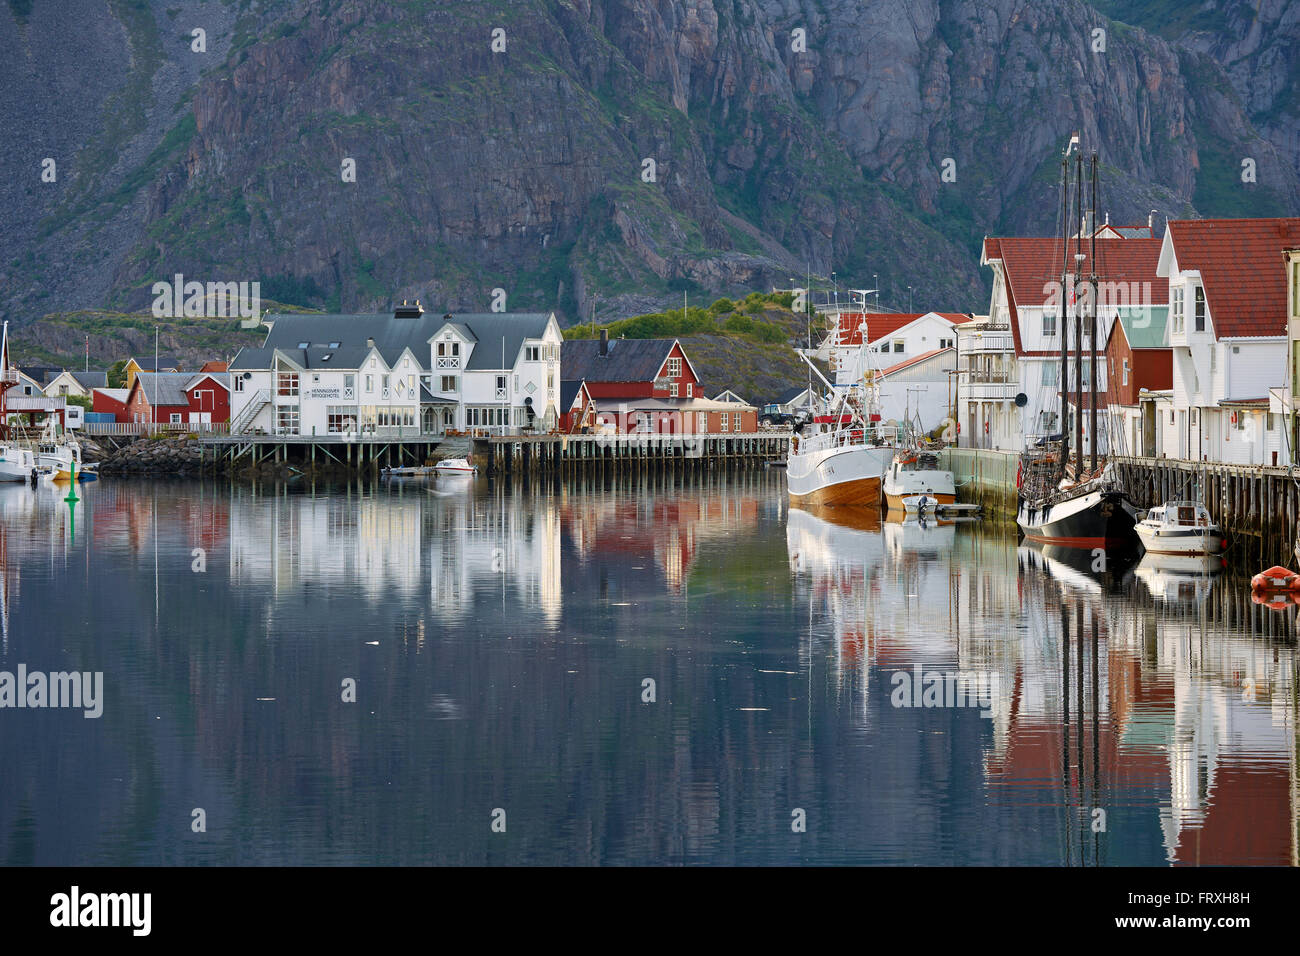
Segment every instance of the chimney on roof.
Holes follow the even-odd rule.
[[[1153,230],[1154,222],[1154,218],[1156,214],[1157,210],[1153,209],[1149,212],[1148,223],[1148,228]]]
[[[394,310],[394,318],[418,318],[424,313],[418,299],[413,305],[408,305],[408,301],[404,299],[401,304]]]
[[[599,355],[603,357],[608,356],[608,329],[603,327],[600,331]]]
[[[367,337],[366,343],[368,348],[373,349],[375,346],[375,341],[373,337]]]

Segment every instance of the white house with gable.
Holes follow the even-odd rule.
[[[440,436],[452,431],[499,434],[551,430],[558,420],[561,331],[553,313],[496,313],[435,316],[404,303],[391,314],[349,315],[298,314],[267,316],[267,341],[259,348],[244,348],[230,364],[232,434],[405,437]]]
[[[1287,384],[1287,280],[1285,250],[1300,245],[1300,218],[1170,221],[1162,244],[1158,270],[1169,289],[1168,343],[1173,349],[1173,388],[1170,402],[1159,407],[1168,420],[1161,423],[1165,454],[1171,457],[1248,464],[1285,465],[1291,460],[1282,409],[1270,407],[1271,393]]]

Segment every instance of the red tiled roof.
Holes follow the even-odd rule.
[[[887,376],[895,372],[903,370],[911,366],[931,358],[944,352],[953,351],[953,348],[942,348],[926,352],[896,364],[884,370],[881,374]]]
[[[1061,239],[1048,237],[985,237],[983,261],[1001,260],[1008,285],[1011,327],[1017,355],[1049,355],[1052,351],[1029,352],[1022,346],[1018,317],[1018,306],[1041,306],[1045,304],[1060,281],[1063,257]],[[1150,304],[1164,304],[1167,300],[1167,282],[1156,275],[1162,239],[1129,238],[1097,240],[1097,273],[1099,283],[1123,283],[1131,289],[1134,282],[1139,300],[1150,295]],[[1081,271],[1086,274],[1091,271],[1091,240],[1081,243],[1084,256]],[[1070,256],[1074,256],[1075,244],[1071,241]]]
[[[1268,218],[1261,219],[1175,220],[1169,222],[1169,232],[1179,269],[1200,271],[1216,337],[1282,336],[1286,334],[1286,272],[1282,256],[1283,250],[1300,246],[1300,218]]]
[[[882,338],[887,337],[929,313],[885,313],[841,312],[839,320],[839,327],[842,345],[862,345],[861,324],[865,321],[867,325],[868,344],[873,343]],[[943,313],[935,313],[953,325],[969,321],[970,317],[966,315]]]

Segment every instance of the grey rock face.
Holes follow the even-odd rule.
[[[1165,38],[1109,20],[1083,0],[868,0],[514,0],[498,7],[313,0],[243,9],[237,28],[226,5],[173,2],[127,19],[86,2],[98,39],[58,45],[64,23],[39,2],[25,24],[0,6],[0,47],[21,80],[0,102],[0,132],[20,168],[37,170],[44,128],[73,161],[55,189],[41,194],[31,177],[0,186],[0,207],[15,226],[0,239],[0,312],[21,323],[58,308],[149,306],[151,282],[179,273],[205,281],[263,280],[263,296],[357,310],[385,308],[395,298],[416,297],[452,310],[486,309],[493,289],[505,289],[509,309],[559,306],[567,321],[680,305],[682,289],[698,297],[787,284],[809,270],[863,283],[879,274],[884,305],[905,306],[910,285],[928,309],[980,310],[984,297],[977,242],[984,233],[1041,233],[1055,230],[1055,157],[1074,129],[1104,162],[1103,204],[1116,223],[1162,216],[1300,210],[1295,95],[1296,5],[1232,1],[1220,30]],[[58,68],[88,72],[85,88],[41,87]],[[208,22],[209,53],[190,53],[187,30]],[[1258,165],[1257,184],[1239,181],[1242,156]],[[492,52],[492,29],[505,29],[506,52]],[[343,161],[355,161],[355,182],[343,181]]]

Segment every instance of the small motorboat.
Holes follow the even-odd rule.
[[[1276,593],[1300,591],[1300,574],[1280,566],[1274,566],[1254,576],[1251,581],[1252,591],[1258,593]]]
[[[1148,510],[1144,519],[1137,523],[1136,530],[1145,550],[1149,553],[1171,555],[1191,555],[1218,554],[1225,549],[1226,539],[1218,525],[1214,523],[1207,509],[1199,503],[1191,501],[1172,501]]]
[[[883,479],[883,490],[887,506],[891,510],[902,510],[908,513],[932,512],[938,507],[954,505],[956,501],[955,486],[952,472],[938,469],[938,456],[935,452],[911,448],[905,448],[898,451]]]
[[[437,474],[442,476],[455,475],[472,475],[477,473],[477,467],[464,458],[451,458],[438,462],[434,469]]]

